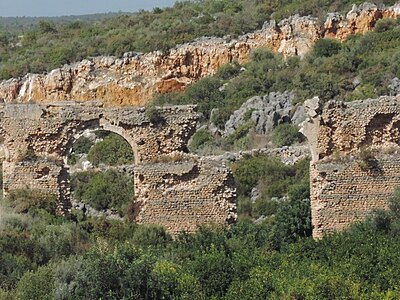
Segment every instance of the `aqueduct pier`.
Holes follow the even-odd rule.
[[[159,118],[155,121],[149,117],[144,108],[129,107],[119,108],[104,108],[102,103],[93,101],[84,103],[68,102],[60,102],[44,104],[3,104],[0,108],[0,136],[2,137],[5,151],[5,159],[3,163],[3,190],[6,195],[20,189],[32,189],[57,196],[58,202],[58,210],[62,213],[68,213],[70,206],[69,170],[66,161],[66,157],[76,139],[87,129],[111,131],[124,137],[132,147],[135,157],[134,188],[135,222],[143,224],[158,224],[164,226],[172,235],[181,231],[194,232],[198,225],[206,223],[227,224],[235,221],[235,190],[231,171],[221,163],[209,159],[187,154],[186,148],[189,138],[195,131],[199,116],[194,106],[174,106],[158,108]]]
[[[377,99],[372,99],[350,102],[339,102],[331,101],[322,106],[317,97],[304,103],[309,116],[303,124],[302,131],[308,139],[312,156],[310,173],[311,191],[311,208],[313,228],[313,236],[317,238],[329,233],[344,229],[354,222],[362,221],[375,210],[387,208],[389,199],[400,184],[400,95],[396,96],[384,96]]]

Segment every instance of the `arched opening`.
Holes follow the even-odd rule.
[[[65,174],[60,176],[65,178],[60,180],[60,195],[62,193],[68,197],[71,205],[71,212],[75,215],[81,217],[93,216],[120,219],[128,216],[129,207],[133,201],[134,197],[133,166],[136,158],[131,144],[121,135],[111,131],[100,129],[87,129],[75,136],[66,154],[65,163]],[[67,183],[64,188],[63,182]]]

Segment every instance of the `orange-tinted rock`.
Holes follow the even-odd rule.
[[[317,40],[324,37],[336,38],[342,40],[353,34],[367,32],[373,28],[377,20],[384,17],[397,19],[400,15],[400,3],[388,8],[379,8],[375,5],[367,4],[356,6],[345,16],[338,14],[329,14],[322,26],[316,18],[294,16],[281,21],[277,24],[273,21],[265,24],[262,29],[239,37],[233,41],[220,38],[201,38],[194,42],[178,46],[165,54],[158,51],[146,54],[126,53],[122,58],[110,57],[97,57],[89,59],[51,71],[47,74],[29,74],[21,78],[0,82],[0,98],[6,102],[14,101],[23,102],[33,101],[76,100],[85,100],[102,99],[108,106],[139,105],[144,105],[151,101],[155,94],[182,90],[188,85],[206,76],[213,74],[224,64],[235,61],[241,63],[247,60],[252,49],[260,47],[268,47],[287,56],[296,55],[303,56],[309,51]]]

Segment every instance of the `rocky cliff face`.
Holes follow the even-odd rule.
[[[326,37],[342,40],[351,34],[364,33],[372,29],[379,18],[400,18],[400,2],[391,7],[382,8],[369,4],[355,6],[345,15],[334,13],[327,16],[326,20],[322,22],[315,18],[294,16],[277,23],[273,21],[265,24],[261,30],[241,36],[234,40],[215,38],[203,38],[191,43],[180,45],[166,53],[154,52],[145,54],[133,53],[126,53],[122,58],[110,57],[97,57],[89,59],[70,65],[66,65],[47,74],[28,74],[24,77],[0,82],[0,98],[6,102],[13,101],[23,102],[34,101],[75,100],[86,100],[101,99],[109,106],[136,105],[144,105],[150,101],[155,94],[182,90],[189,84],[207,75],[214,74],[219,67],[229,62],[236,60],[241,63],[247,59],[252,49],[259,47],[268,47],[287,56],[292,55],[304,56],[318,39]]]

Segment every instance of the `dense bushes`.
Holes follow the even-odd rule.
[[[299,132],[299,128],[295,125],[287,123],[282,123],[284,124],[279,124],[274,130],[272,139],[276,146],[280,147],[285,146],[289,146],[297,142],[300,142],[304,141],[305,137],[300,133]]]
[[[308,160],[303,160],[298,162],[293,166],[286,165],[276,158],[265,155],[261,155],[252,157],[250,156],[239,161],[231,166],[235,177],[238,193],[240,195],[249,196],[252,188],[258,186],[260,190],[270,197],[281,197],[287,194],[289,187],[295,184],[308,184],[309,173],[309,165]]]
[[[203,227],[195,234],[180,234],[175,241],[159,227],[130,225],[115,221],[91,220],[75,224],[42,216],[30,219],[29,215],[13,216],[29,226],[19,227],[16,221],[5,223],[2,215],[0,230],[0,295],[9,299],[78,299],[97,298],[120,299],[126,298],[143,299],[257,299],[261,297],[276,299],[397,299],[400,295],[396,288],[400,283],[400,272],[397,267],[399,263],[400,239],[396,231],[377,228],[374,219],[355,225],[346,231],[315,240],[305,237],[309,235],[309,207],[307,201],[288,200],[280,203],[275,218],[272,222],[256,224],[247,220],[241,221],[229,228]],[[393,224],[399,222],[397,208],[399,202],[396,195],[391,202],[390,218]],[[80,234],[71,236],[59,234],[73,226]],[[52,254],[43,256],[56,246],[60,249]],[[69,248],[62,245],[82,245],[77,248]],[[40,242],[46,234],[50,240]],[[293,195],[303,195],[298,189]]]
[[[332,39],[319,39],[314,46],[312,53],[313,56],[318,57],[329,57],[335,55],[339,53],[341,49],[341,45],[340,41]]]
[[[15,190],[10,193],[7,200],[9,201],[11,207],[18,213],[22,213],[33,212],[38,209],[43,209],[55,215],[56,207],[57,195],[44,192],[40,190],[34,189],[18,189],[20,190]]]
[[[113,246],[101,244],[95,246],[82,256],[72,256],[55,264],[49,264],[32,272],[26,272],[17,286],[16,293],[19,297],[37,295],[38,299],[59,298],[68,299],[107,298],[116,299],[131,298],[140,299],[251,299],[266,297],[277,299],[384,299],[396,299],[399,295],[395,288],[400,282],[400,274],[396,268],[398,262],[399,238],[379,233],[366,224],[357,226],[346,232],[329,236],[319,241],[304,238],[287,245],[279,251],[271,250],[268,241],[268,229],[262,225],[255,225],[250,222],[241,222],[228,229],[204,228],[194,235],[183,235],[157,250],[153,248],[141,248],[129,243],[118,243]]]
[[[75,142],[72,148],[72,152],[79,155],[79,154],[83,154],[88,153],[91,148],[94,144],[94,143],[91,139],[87,138],[89,137],[81,136]]]
[[[74,174],[71,180],[72,187],[74,191],[74,197],[79,200],[90,205],[94,208],[99,210],[103,210],[111,208],[115,209],[122,214],[128,202],[133,199],[133,181],[131,177],[124,175],[113,169],[109,169],[103,173],[99,172],[82,172]]]
[[[207,146],[214,144],[214,138],[213,136],[208,130],[204,129],[199,129],[192,137],[190,143],[188,147],[190,151],[195,152]]]

